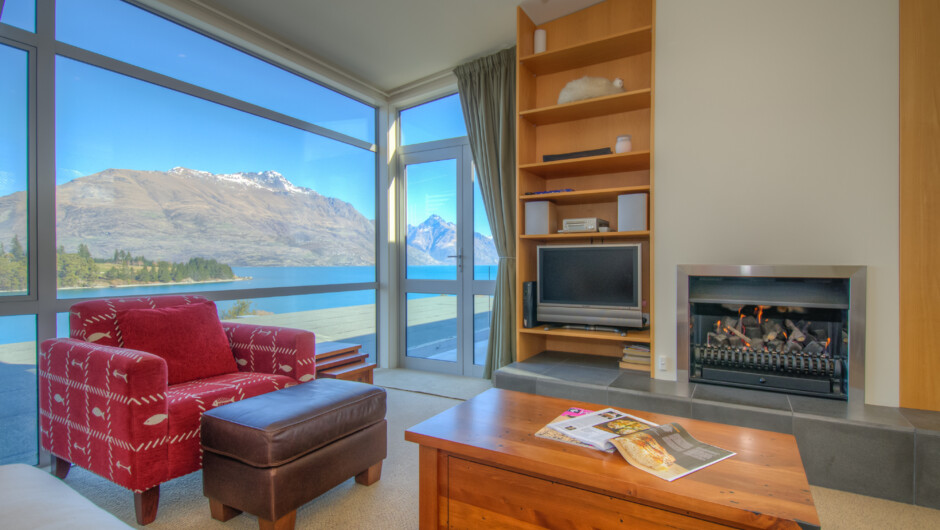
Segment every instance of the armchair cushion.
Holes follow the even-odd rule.
[[[170,386],[167,391],[168,417],[168,463],[172,476],[177,476],[197,470],[201,467],[202,454],[200,446],[200,418],[203,412],[221,405],[238,401],[295,385],[298,381],[288,376],[246,372],[237,372]]]
[[[220,322],[215,304],[209,301],[199,303],[152,309],[130,309],[117,312],[117,321],[124,347],[151,353],[164,359],[167,365],[168,383],[172,385],[238,371],[234,356]]]

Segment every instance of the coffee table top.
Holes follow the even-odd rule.
[[[798,527],[801,523],[818,527],[819,521],[794,436],[790,435],[615,407],[619,410],[660,424],[678,422],[700,441],[736,452],[734,456],[669,483],[633,467],[619,453],[609,453],[536,437],[534,433],[570,407],[599,410],[607,406],[498,389],[491,389],[405,431],[406,440],[482,462],[585,489],[669,509],[694,512],[716,520],[756,527]]]

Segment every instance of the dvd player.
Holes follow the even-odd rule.
[[[602,228],[609,228],[609,222],[605,220],[597,218],[575,218],[571,219],[564,219],[563,222],[562,232],[568,233],[583,232],[597,232]]]

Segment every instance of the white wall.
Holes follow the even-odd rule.
[[[658,377],[675,379],[677,264],[744,264],[863,265],[868,266],[866,402],[886,406],[898,405],[898,135],[898,0],[658,0],[656,16],[655,215],[655,284],[656,354],[669,356],[669,371]]]

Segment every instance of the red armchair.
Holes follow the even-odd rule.
[[[151,523],[156,517],[160,484],[202,468],[199,429],[201,413],[214,407],[311,380],[315,377],[314,334],[308,331],[268,326],[221,322],[239,371],[172,385],[168,385],[166,360],[150,353],[124,348],[117,320],[118,311],[133,309],[155,309],[205,302],[205,297],[176,295],[96,300],[74,304],[70,310],[70,339],[50,339],[41,344],[39,362],[39,384],[41,445],[54,456],[55,474],[63,479],[73,463],[133,491],[137,518],[140,525]]]

